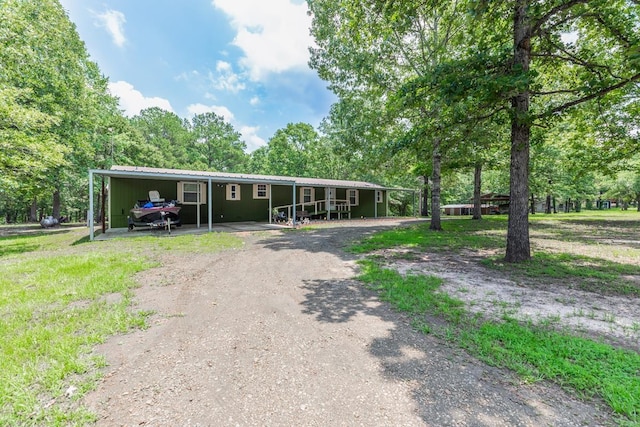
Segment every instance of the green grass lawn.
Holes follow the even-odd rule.
[[[428,231],[428,224],[381,232],[352,246],[351,252],[371,255],[361,262],[361,280],[379,292],[381,298],[399,310],[412,314],[416,328],[432,334],[435,330],[429,319],[437,318],[442,337],[454,343],[485,362],[515,371],[527,381],[551,380],[584,398],[597,397],[604,399],[621,418],[620,424],[640,425],[640,354],[627,350],[529,323],[519,322],[507,315],[500,321],[489,321],[465,311],[464,303],[440,291],[441,278],[422,275],[402,275],[385,267],[382,258],[374,254],[378,249],[403,248],[415,251],[447,251],[452,252],[482,250],[489,253],[482,262],[488,267],[501,270],[523,281],[555,279],[587,291],[605,295],[613,294],[636,298],[640,297],[638,284],[624,278],[628,275],[640,275],[640,254],[636,251],[640,244],[640,215],[636,212],[619,212],[610,211],[564,215],[534,215],[530,222],[533,245],[533,258],[531,262],[514,265],[503,262],[506,233],[506,217],[489,217],[482,221],[455,219],[443,221],[443,232]],[[613,246],[628,246],[620,260],[614,261]],[[580,241],[578,250],[589,255],[580,255],[562,250],[572,250],[574,241]],[[545,242],[544,249],[536,245],[537,235]],[[557,251],[549,243],[551,238],[556,242]]]
[[[149,312],[136,311],[131,305],[135,287],[134,274],[157,264],[156,256],[168,250],[186,256],[241,247],[242,241],[232,234],[214,233],[163,237],[155,235],[88,243],[85,229],[62,228],[53,232],[33,231],[24,235],[0,237],[0,425],[80,425],[92,422],[95,416],[78,404],[82,395],[94,387],[105,360],[93,351],[95,345],[116,334],[145,327]],[[402,276],[380,264],[380,258],[373,257],[363,262],[361,279],[380,292],[381,298],[415,317],[415,326],[427,333],[435,331],[427,316],[437,316],[447,324],[445,337],[487,363],[512,369],[528,381],[543,379],[552,380],[584,397],[597,396],[608,402],[612,409],[632,423],[640,423],[640,356],[634,352],[617,348],[505,317],[502,322],[489,322],[466,312],[462,302],[439,291],[440,279],[428,276]],[[535,215],[531,220],[534,261],[513,266],[501,261],[506,231],[506,216],[491,217],[479,222],[461,218],[444,221],[445,232],[431,232],[424,226],[392,230],[375,235],[354,246],[351,251],[366,254],[382,248],[406,247],[411,251],[486,251],[485,265],[525,280],[556,279],[592,292],[638,298],[638,290],[624,277],[639,273],[640,252],[637,245],[615,243],[638,241],[640,213],[587,212],[582,214]]]
[[[188,254],[209,252],[240,247],[243,241],[233,235],[213,233],[167,237],[149,236],[88,243],[83,229],[62,229],[51,232],[33,232],[23,235],[0,238],[0,352],[0,426],[82,425],[94,421],[94,415],[77,403],[82,394],[94,387],[99,375],[97,369],[105,364],[104,358],[93,353],[93,347],[113,335],[137,328],[145,328],[148,312],[133,310],[131,302],[136,283],[133,279],[134,274],[157,264],[154,260],[155,255],[167,250]]]

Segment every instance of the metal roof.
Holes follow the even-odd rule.
[[[377,184],[366,182],[328,179],[248,174],[188,170],[155,168],[136,166],[129,166],[113,165],[110,170],[91,170],[94,174],[106,176],[148,179],[204,179],[219,182],[248,183],[264,183],[288,185],[306,186],[348,188],[392,190],[413,191],[406,189],[385,187]]]

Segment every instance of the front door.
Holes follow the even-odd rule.
[[[327,187],[325,190],[325,195],[327,202],[327,211],[331,211],[335,210],[336,202],[336,189],[331,187]]]

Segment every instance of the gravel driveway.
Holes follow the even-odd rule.
[[[356,271],[355,257],[342,251],[344,246],[357,237],[403,223],[397,220],[341,222],[330,227],[292,232],[268,232],[240,234],[245,241],[242,249],[204,255],[163,255],[162,266],[142,273],[136,299],[139,309],[155,310],[149,329],[115,337],[97,350],[108,358],[105,376],[95,391],[84,397],[84,403],[99,415],[98,426],[554,426],[609,425],[610,416],[603,404],[579,402],[553,385],[524,385],[508,372],[487,366],[433,337],[414,332],[407,319],[376,299],[376,295],[352,279]]]

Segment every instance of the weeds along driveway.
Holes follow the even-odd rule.
[[[400,221],[361,221],[335,227],[286,232],[245,233],[243,249],[203,255],[165,253],[161,267],[140,274],[136,309],[156,310],[150,329],[115,337],[98,349],[109,361],[102,382],[83,401],[100,416],[97,425],[210,426],[235,425],[326,426],[353,425],[376,426],[458,425],[475,426],[552,425],[557,426],[606,425],[608,411],[580,402],[552,385],[519,385],[517,379],[507,372],[487,366],[434,338],[414,331],[403,316],[394,312],[354,279],[357,258],[342,250],[353,239],[378,230],[399,225]]]

